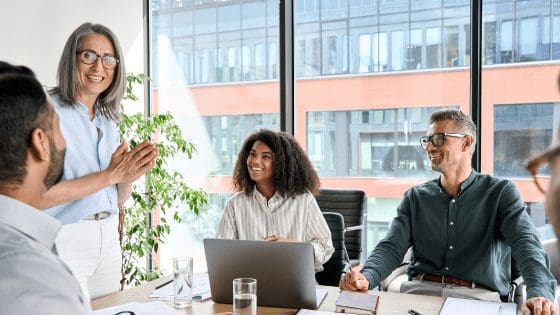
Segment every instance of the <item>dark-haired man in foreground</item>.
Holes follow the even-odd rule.
[[[421,144],[431,162],[432,169],[441,173],[439,178],[414,187],[407,191],[397,210],[397,216],[393,221],[385,239],[380,242],[366,261],[361,272],[354,270],[344,275],[339,283],[342,289],[360,291],[374,288],[400,264],[408,248],[413,246],[413,257],[408,269],[409,280],[401,285],[401,292],[418,294],[472,298],[499,302],[508,295],[511,281],[511,256],[515,259],[527,286],[527,306],[533,314],[557,314],[554,304],[556,281],[549,270],[549,261],[537,236],[536,231],[518,191],[512,182],[477,173],[470,167],[476,140],[476,127],[469,116],[458,110],[443,110],[432,113],[427,136],[420,138]]]
[[[47,189],[60,179],[63,165],[66,144],[58,125],[58,117],[44,91],[31,70],[22,66],[14,66],[0,61],[0,314],[88,314],[91,310],[83,295],[77,282],[68,268],[57,256],[54,242],[61,224],[55,219],[36,208]]]

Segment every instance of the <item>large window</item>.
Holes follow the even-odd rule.
[[[419,143],[419,137],[425,135],[427,123],[430,113],[441,107],[408,108],[401,108],[324,112],[307,112],[307,130],[308,152],[320,176],[400,177],[406,176],[423,178],[437,176],[431,170],[429,163]]]
[[[174,225],[169,241],[162,246],[160,254],[161,268],[168,271],[172,256],[183,254],[195,257],[195,269],[205,266],[203,251],[201,244],[203,238],[214,236],[224,205],[232,193],[231,177],[240,147],[247,136],[260,128],[279,130],[279,57],[278,2],[270,0],[249,1],[159,1],[153,5],[152,27],[153,97],[152,109],[161,112],[171,111],[180,124],[185,135],[197,145],[197,154],[193,160],[180,159],[172,165],[180,170],[191,185],[203,187],[210,195],[209,205],[198,218],[187,211],[181,224]]]
[[[554,134],[558,134],[558,129],[560,125],[560,103],[537,103],[533,104],[503,104],[494,106],[494,175],[518,180],[520,183],[529,181],[529,175],[524,166],[524,161],[546,148],[551,144]],[[542,196],[537,193],[532,194],[528,188],[525,192],[529,212],[542,239],[554,238],[552,230],[547,224]],[[546,167],[538,170],[540,176],[550,176],[550,169]]]
[[[526,104],[496,105],[494,109],[494,174],[497,176],[514,178],[518,177],[527,178],[528,174],[523,164],[524,161],[548,147],[551,143],[553,135],[553,131],[557,131],[557,129],[560,124],[560,103],[541,103],[539,104]]]
[[[232,115],[226,115],[206,116],[202,117],[206,127],[206,131],[210,139],[214,153],[218,155],[219,161],[212,173],[216,175],[232,175],[233,167],[237,159],[237,156],[246,137],[253,131],[264,128],[275,130],[279,130],[279,118],[277,113],[268,113],[264,114]]]
[[[368,251],[385,235],[404,191],[435,176],[417,140],[426,133],[428,117],[433,110],[451,107],[470,112],[470,85],[471,29],[482,29],[482,106],[479,124],[481,131],[481,172],[512,179],[528,204],[530,213],[542,236],[551,237],[542,208],[543,196],[536,191],[522,165],[525,158],[548,145],[559,124],[558,111],[560,97],[555,84],[560,68],[560,0],[483,0],[483,20],[479,26],[470,26],[470,0],[385,0],[295,0],[294,70],[296,78],[295,137],[305,149],[321,177],[322,188],[363,188],[368,196]],[[199,218],[189,215],[170,243],[161,250],[162,268],[168,264],[172,255],[185,252],[202,260],[201,238],[213,235],[224,205],[232,193],[231,175],[240,146],[247,135],[259,128],[280,129],[279,78],[280,45],[278,0],[223,0],[189,1],[153,0],[152,24],[153,110],[170,111],[183,123],[185,134],[199,144],[198,156],[192,161],[177,161],[176,167],[211,194],[211,202],[206,212]]]
[[[467,51],[470,26],[468,2],[442,6],[440,1],[417,2],[401,1],[349,1],[347,9],[325,10],[326,2],[320,2],[313,20],[308,19],[309,11],[296,13],[296,89],[296,114],[295,134],[297,139],[306,146],[308,154],[320,174],[322,187],[358,188],[366,191],[368,198],[368,250],[372,249],[384,234],[396,212],[396,206],[406,189],[438,175],[431,170],[418,138],[426,133],[430,112],[445,107],[458,107],[469,112],[468,83],[469,69],[465,67],[468,57]],[[322,44],[318,45],[321,69],[315,72],[309,71],[308,47],[302,44],[318,34]],[[451,75],[446,69],[463,67]],[[407,75],[398,75],[406,71]]]
[[[294,44],[297,57],[296,75],[303,78],[324,75],[446,68],[468,65],[470,53],[470,9],[468,1],[442,1],[402,1],[334,1],[302,0],[295,2],[298,35]],[[173,52],[180,56],[186,78],[195,78],[188,83],[198,84],[273,79],[277,78],[278,56],[278,13],[276,0],[210,1],[206,4],[182,3],[174,9],[169,9],[174,3],[164,1],[168,10],[163,10],[160,3],[154,12],[153,27],[156,34],[167,33],[173,40]],[[560,7],[557,0],[540,0],[492,1],[483,2],[484,21],[482,25],[483,59],[484,64],[555,60],[560,57]],[[156,62],[154,69],[156,76],[159,70]],[[158,54],[156,47],[153,54]]]
[[[513,180],[528,206],[528,211],[543,239],[554,236],[547,223],[543,208],[544,196],[536,190],[524,165],[524,161],[550,144],[560,122],[558,118],[558,102],[560,98],[555,84],[558,73],[558,46],[550,29],[560,30],[554,23],[554,16],[559,4],[557,0],[517,0],[513,1],[485,1],[483,9],[483,47],[482,96],[481,127],[484,134],[481,151],[481,160],[482,172]],[[543,170],[543,175],[547,174],[548,170]],[[551,60],[555,62],[544,63]]]

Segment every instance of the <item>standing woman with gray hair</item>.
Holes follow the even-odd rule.
[[[58,85],[49,91],[60,120],[60,127],[67,144],[62,181],[48,190],[42,206],[46,211],[64,224],[56,240],[57,252],[70,268],[80,284],[86,297],[95,298],[118,291],[121,277],[121,250],[117,231],[119,207],[130,195],[132,183],[154,166],[157,150],[153,144],[147,141],[130,150],[127,143],[121,140],[116,125],[120,116],[120,106],[125,91],[126,75],[121,47],[114,33],[102,24],[83,23],[71,34],[66,43],[58,67]]]

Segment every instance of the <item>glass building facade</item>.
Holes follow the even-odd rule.
[[[296,58],[296,76],[301,78],[328,75],[370,73],[460,67],[469,65],[470,51],[470,1],[462,0],[417,1],[413,0],[296,0],[295,5],[298,37],[295,42]],[[164,36],[170,39],[187,84],[200,84],[278,79],[278,1],[251,0],[237,1],[154,1],[153,30],[155,36]],[[560,7],[558,0],[532,0],[528,1],[484,1],[483,64],[487,65],[560,59]],[[156,78],[158,65],[153,66]],[[154,51],[157,56],[157,42]]]
[[[396,207],[405,189],[439,175],[432,171],[418,140],[426,132],[430,113],[441,108],[458,108],[469,112],[470,38],[470,0],[294,0],[296,103],[295,137],[305,149],[320,175],[323,187],[364,189],[368,197],[368,248],[372,249],[385,232],[396,212]],[[199,235],[212,235],[226,200],[232,193],[231,174],[240,147],[247,135],[259,128],[279,129],[279,9],[277,0],[161,0],[152,2],[152,62],[155,102],[158,107],[166,102],[161,96],[176,90],[187,91],[204,130],[187,130],[186,134],[204,132],[216,162],[211,168],[204,187],[213,197],[208,213],[214,220],[193,218],[189,221],[192,229],[206,232]],[[542,206],[543,197],[532,186],[522,161],[550,144],[560,124],[560,97],[555,83],[560,70],[560,0],[483,0],[482,37],[482,110],[480,123],[482,172],[512,179],[519,189],[543,238],[551,237]],[[181,111],[185,107],[179,103],[174,110]]]

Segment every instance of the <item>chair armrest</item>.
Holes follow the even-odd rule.
[[[388,288],[392,282],[400,276],[406,274],[407,268],[409,264],[409,262],[402,262],[399,266],[392,271],[392,273],[379,283],[379,290],[382,291],[388,291]]]
[[[364,226],[362,225],[358,225],[360,226],[353,226],[347,227],[345,228],[345,232],[352,231],[360,230],[364,229]]]
[[[521,276],[517,278],[513,280],[512,280],[511,284],[514,285],[519,286],[524,283],[524,280],[522,276]]]
[[[403,258],[403,260],[398,267],[393,270],[389,276],[388,276],[380,282],[379,287],[380,291],[387,291],[390,285],[395,279],[399,278],[399,276],[406,275],[407,269],[409,264],[412,259],[413,254],[413,250],[411,246],[405,254]]]
[[[522,276],[519,276],[519,277],[511,281],[510,286],[510,288],[508,294],[508,301],[506,302],[515,303],[525,303],[526,299],[526,290],[524,280]]]

